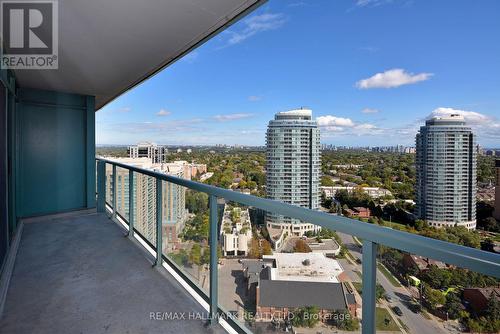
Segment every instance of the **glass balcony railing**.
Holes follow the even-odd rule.
[[[421,306],[432,304],[434,298],[444,305],[435,311],[443,317],[457,317],[456,287],[471,282],[498,285],[500,274],[500,255],[319,211],[312,210],[232,191],[97,157],[97,204],[99,212],[110,212],[111,218],[129,228],[129,238],[137,238],[156,258],[155,265],[165,267],[189,290],[208,311],[208,320],[213,323],[219,322],[237,332],[264,332],[288,329],[292,327],[323,326],[321,333],[332,332],[331,328],[372,333],[382,331],[416,332],[446,330],[432,322],[425,323],[424,313],[418,314]],[[307,223],[280,230],[274,223],[267,226],[266,218],[279,216]],[[428,276],[427,266],[443,280],[420,286],[419,280]],[[441,275],[436,270],[447,267],[464,276],[460,279]],[[315,225],[322,227],[328,234],[310,231],[314,238],[303,238],[304,231]],[[401,308],[415,309],[415,315],[409,315],[407,324],[400,317]],[[308,253],[301,262],[290,253]],[[397,287],[407,283],[408,287],[403,294]],[[293,309],[286,303],[304,304]],[[273,254],[273,248],[280,251]]]

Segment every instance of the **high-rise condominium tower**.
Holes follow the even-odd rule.
[[[416,137],[416,213],[419,218],[427,221],[432,226],[438,227],[457,226],[464,226],[469,229],[476,229],[476,151],[475,136],[460,115],[453,114],[445,117],[435,117],[426,121],[426,125],[421,127]]]
[[[312,118],[312,111],[307,109],[298,109],[276,113],[274,120],[269,121],[267,133],[267,180],[266,189],[268,198],[312,209],[318,209],[320,198],[320,131],[316,122]],[[291,235],[301,235],[307,231],[315,230],[317,226],[299,220],[268,213],[266,217],[267,226],[271,228],[288,229]]]
[[[495,160],[496,178],[495,197],[495,202],[494,217],[498,220],[500,220],[500,159]]]
[[[152,163],[161,163],[165,162],[165,159],[168,153],[167,147],[159,145],[149,142],[141,142],[134,146],[128,146],[127,152],[130,158],[141,158],[146,157],[151,159]]]

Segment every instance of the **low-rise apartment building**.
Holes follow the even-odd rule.
[[[222,250],[223,256],[244,256],[248,255],[250,240],[251,242],[252,234],[251,223],[248,209],[243,210],[238,207],[231,207],[226,204],[224,210],[222,224],[220,231],[220,241],[222,245]]]
[[[375,187],[371,187],[349,186],[320,186],[321,190],[327,198],[334,198],[337,192],[341,190],[344,190],[351,194],[354,190],[359,189],[366,193],[373,198],[378,198],[386,196],[392,196],[392,193],[388,190],[383,188]]]

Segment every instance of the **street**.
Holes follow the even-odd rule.
[[[405,287],[394,287],[390,281],[377,269],[377,279],[384,289],[391,300],[390,305],[392,307],[397,306],[401,309],[403,314],[399,317],[407,327],[410,333],[414,334],[427,333],[447,333],[437,321],[427,319],[420,313],[415,313],[410,310],[408,306],[411,296]],[[362,255],[360,247],[356,244],[351,235],[337,232],[343,243],[353,257],[362,260]],[[348,272],[349,277],[355,281],[359,281],[358,275],[352,271],[356,270],[362,273],[362,265],[360,264],[353,265],[347,261],[342,261],[342,264]]]

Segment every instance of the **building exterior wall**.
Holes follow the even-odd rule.
[[[427,221],[432,226],[438,227],[455,226],[464,226],[469,229],[476,229],[476,194],[477,190],[476,169],[476,148],[475,137],[470,127],[466,126],[464,119],[456,114],[449,117],[436,118],[426,121],[426,125],[421,127],[416,137],[416,216]]]
[[[164,241],[164,249],[169,250],[176,248],[180,241],[178,237],[183,228],[187,217],[187,213],[185,207],[185,188],[168,182],[163,181],[162,184],[163,189],[162,194],[162,226]],[[147,240],[154,243],[156,239],[156,180],[152,177],[135,172],[134,177],[134,193],[135,197],[134,206],[134,220],[136,228]],[[129,171],[122,168],[117,168],[117,212],[128,220],[129,214]],[[183,177],[183,169],[178,169],[175,171],[171,167],[169,171],[161,164],[154,164],[147,158],[142,158],[134,159],[127,158],[115,160],[146,169],[151,169],[171,175],[179,177]],[[112,203],[112,170],[111,166],[107,166],[106,172],[107,198],[108,203]]]
[[[481,289],[475,288],[466,288],[463,292],[463,296],[464,300],[470,303],[472,309],[476,312],[480,312],[486,309],[488,303],[488,299],[486,297],[481,291]]]
[[[269,122],[266,138],[267,144],[266,154],[267,158],[267,164],[266,168],[267,180],[266,189],[268,198],[312,209],[319,209],[320,201],[320,131],[315,120],[312,120],[312,111],[305,109],[277,113],[274,119]],[[266,224],[289,229],[290,233],[300,235],[309,230],[315,230],[317,226],[298,220],[270,213],[266,213]]]
[[[158,145],[154,143],[148,142],[142,142],[135,146],[129,146],[127,150],[130,158],[141,158],[146,157],[151,159],[152,163],[160,163],[164,162],[168,153],[168,149],[166,147]]]
[[[243,210],[239,207],[231,208],[226,204],[224,208],[222,223],[220,230],[220,240],[222,248],[222,252],[224,256],[236,256],[241,255],[245,256],[248,255],[249,248],[248,244],[250,243],[252,236],[252,231],[250,217],[248,209]],[[239,217],[238,221],[233,221],[230,214],[235,210],[239,212]]]
[[[392,193],[388,190],[383,188],[375,187],[364,187],[342,186],[321,186],[320,188],[327,198],[334,198],[337,192],[341,190],[344,190],[350,193],[357,189],[361,190],[368,195],[373,198],[377,198],[387,196],[392,196]]]

